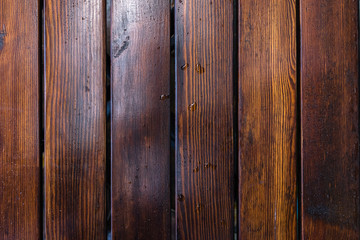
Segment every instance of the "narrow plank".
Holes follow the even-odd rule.
[[[188,1],[175,1],[176,61],[177,80],[176,85],[177,113],[176,158],[176,183],[177,201],[176,208],[178,239],[232,239],[234,235],[234,172],[233,105],[233,1],[226,1],[214,0],[209,2],[200,0]]]
[[[265,1],[239,0],[239,138],[239,232],[239,239],[296,239],[296,99],[296,0],[284,0]]]
[[[0,239],[38,239],[41,235],[40,179],[39,132],[39,4],[38,0],[23,1],[19,0],[1,0],[0,5],[0,132]]]
[[[358,130],[359,119],[358,46],[358,1],[344,0],[301,0],[301,103],[302,107],[301,120],[302,152],[302,239],[360,239],[359,190],[359,134]]]
[[[112,95],[112,206],[112,229],[113,239],[170,239],[171,226],[170,209],[170,67],[170,1],[148,0],[115,0],[112,4],[111,31]]]
[[[106,239],[105,207],[106,132],[105,99],[105,2],[101,0],[84,1],[70,0],[47,0],[45,8],[46,42],[46,108],[45,157],[45,187],[46,207],[45,211],[46,239]]]

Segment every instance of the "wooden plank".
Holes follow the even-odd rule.
[[[2,0],[0,4],[0,123],[0,239],[39,239],[41,232],[40,178],[39,145],[39,5],[38,0],[21,1],[17,0]]]
[[[177,222],[177,235],[179,239],[230,239],[234,237],[234,176],[233,97],[233,1],[207,1],[195,0],[193,1],[175,1],[176,57],[176,64],[177,78],[176,82],[177,100],[177,110],[176,163],[176,172],[177,204],[176,208]]]
[[[70,0],[47,0],[45,17],[46,33],[46,97],[45,168],[45,187],[46,207],[45,211],[46,239],[106,239],[105,204],[106,135],[105,91],[105,4],[103,0],[82,1]]]
[[[296,99],[296,0],[285,0],[263,1],[240,0],[239,9],[239,146],[239,239],[296,239]]]
[[[358,48],[358,1],[318,0],[301,0],[301,105],[302,165],[302,239],[360,239],[359,190],[359,134],[358,130],[359,118]]]
[[[170,1],[148,0],[119,0],[112,3],[111,33],[112,93],[112,210],[112,229],[113,239],[170,239],[171,224],[170,213],[170,102],[169,98],[170,86]]]

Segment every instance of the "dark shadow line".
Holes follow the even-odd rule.
[[[40,197],[39,206],[39,226],[41,235],[38,237],[41,239],[45,239],[45,191],[45,173],[44,175],[45,167],[45,154],[44,150],[45,140],[45,109],[44,105],[45,83],[45,36],[45,0],[39,0],[38,3],[39,4],[38,9],[38,26],[39,30],[38,33],[39,63],[39,84],[38,88],[39,100],[38,104],[39,132],[39,164],[40,174],[39,199]]]
[[[103,9],[104,13],[103,20],[104,33],[103,39],[105,46],[104,52],[105,56],[105,77],[104,81],[105,91],[105,101],[104,105],[105,109],[106,121],[105,126],[106,144],[105,181],[105,220],[104,218],[106,224],[105,229],[106,239],[112,235],[112,230],[111,226],[112,222],[111,205],[111,192],[112,188],[111,181],[111,153],[112,149],[111,132],[112,127],[111,124],[112,111],[111,84],[111,56],[107,53],[110,53],[110,47],[108,44],[109,37],[111,41],[111,38],[108,34],[108,28],[110,28],[107,21],[108,17],[111,17],[111,10],[109,12],[107,7],[108,1],[104,0],[103,5]],[[113,7],[110,0],[110,10]]]
[[[233,1],[233,141],[234,147],[233,145],[234,153],[234,188],[233,192],[234,196],[234,206],[235,208],[233,213],[234,215],[233,227],[234,229],[234,239],[239,239],[239,228],[238,224],[239,210],[239,149],[239,124],[238,122],[239,118],[238,114],[239,98],[239,37],[239,16],[238,1]]]
[[[358,1],[357,11],[358,15],[357,17],[359,18],[357,19],[358,23],[357,35],[358,41],[358,54],[357,58],[358,64],[358,89],[357,93],[359,91],[360,83],[360,73],[359,75],[360,69],[360,58],[359,60],[360,54],[360,36],[359,38],[360,30],[360,1]],[[360,113],[359,109],[360,103],[359,92],[358,95],[358,139],[360,135],[360,120],[359,122],[360,117]],[[360,221],[359,224],[358,229],[360,229]],[[360,177],[359,179],[359,186],[360,184]],[[358,153],[359,151],[359,145],[358,147]],[[358,204],[360,203],[358,199]],[[359,159],[358,160],[359,162]],[[358,213],[359,215],[359,212]]]

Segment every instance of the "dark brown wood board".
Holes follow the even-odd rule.
[[[82,1],[72,0],[45,0],[46,57],[45,110],[46,119],[45,140],[45,213],[46,239],[106,239],[105,202],[106,137],[105,90],[105,0],[86,0]]]
[[[196,0],[192,1],[182,0],[175,3],[176,67],[176,109],[176,195],[177,235],[178,239],[232,239],[234,235],[234,190],[235,182],[234,175],[235,167],[234,157],[233,78],[233,1],[210,1]]]
[[[359,118],[359,82],[358,69],[359,65],[358,48],[358,1],[318,0],[302,0],[300,5],[301,15],[301,118],[302,182],[302,239],[359,239],[360,216],[359,211],[359,134],[358,130]]]
[[[39,239],[41,231],[40,177],[39,118],[39,6],[38,0],[21,1],[17,0],[1,0],[0,5],[0,239]]]
[[[239,219],[239,239],[296,239],[297,224],[296,219],[296,142],[297,123],[296,104],[297,93],[296,60],[296,0],[285,1],[281,0],[267,1],[239,0],[239,109]]]
[[[148,0],[114,0],[112,4],[111,27],[111,54],[112,128],[112,199],[112,233],[113,239],[170,239],[171,228],[170,207],[170,69],[170,1]]]

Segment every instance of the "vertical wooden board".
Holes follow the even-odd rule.
[[[170,101],[169,97],[170,85],[170,1],[148,0],[114,0],[112,4],[111,32],[112,94],[112,211],[112,229],[113,239],[170,239],[171,222],[170,215]]]
[[[358,1],[346,0],[301,0],[301,98],[302,176],[302,239],[359,239],[360,235],[359,198],[359,139],[358,126],[359,122],[358,49]]]
[[[39,9],[38,0],[21,1],[17,0],[2,0],[0,4],[0,239],[37,239],[41,236],[40,221],[41,206],[40,201],[39,122]]]
[[[296,0],[255,1],[251,0],[239,0],[239,130],[239,239],[296,239],[296,117]]]
[[[230,239],[234,237],[234,173],[233,104],[233,1],[214,0],[210,1],[194,0],[183,0],[175,2],[176,56],[176,70],[177,74],[176,91],[177,110],[176,155],[176,182],[177,202],[176,207],[178,239]]]
[[[105,137],[106,133],[105,102],[105,5],[103,0],[82,1],[72,0],[46,0],[45,24],[46,28],[46,105],[45,160],[45,213],[46,239],[106,239],[105,204],[105,188],[106,148]]]

